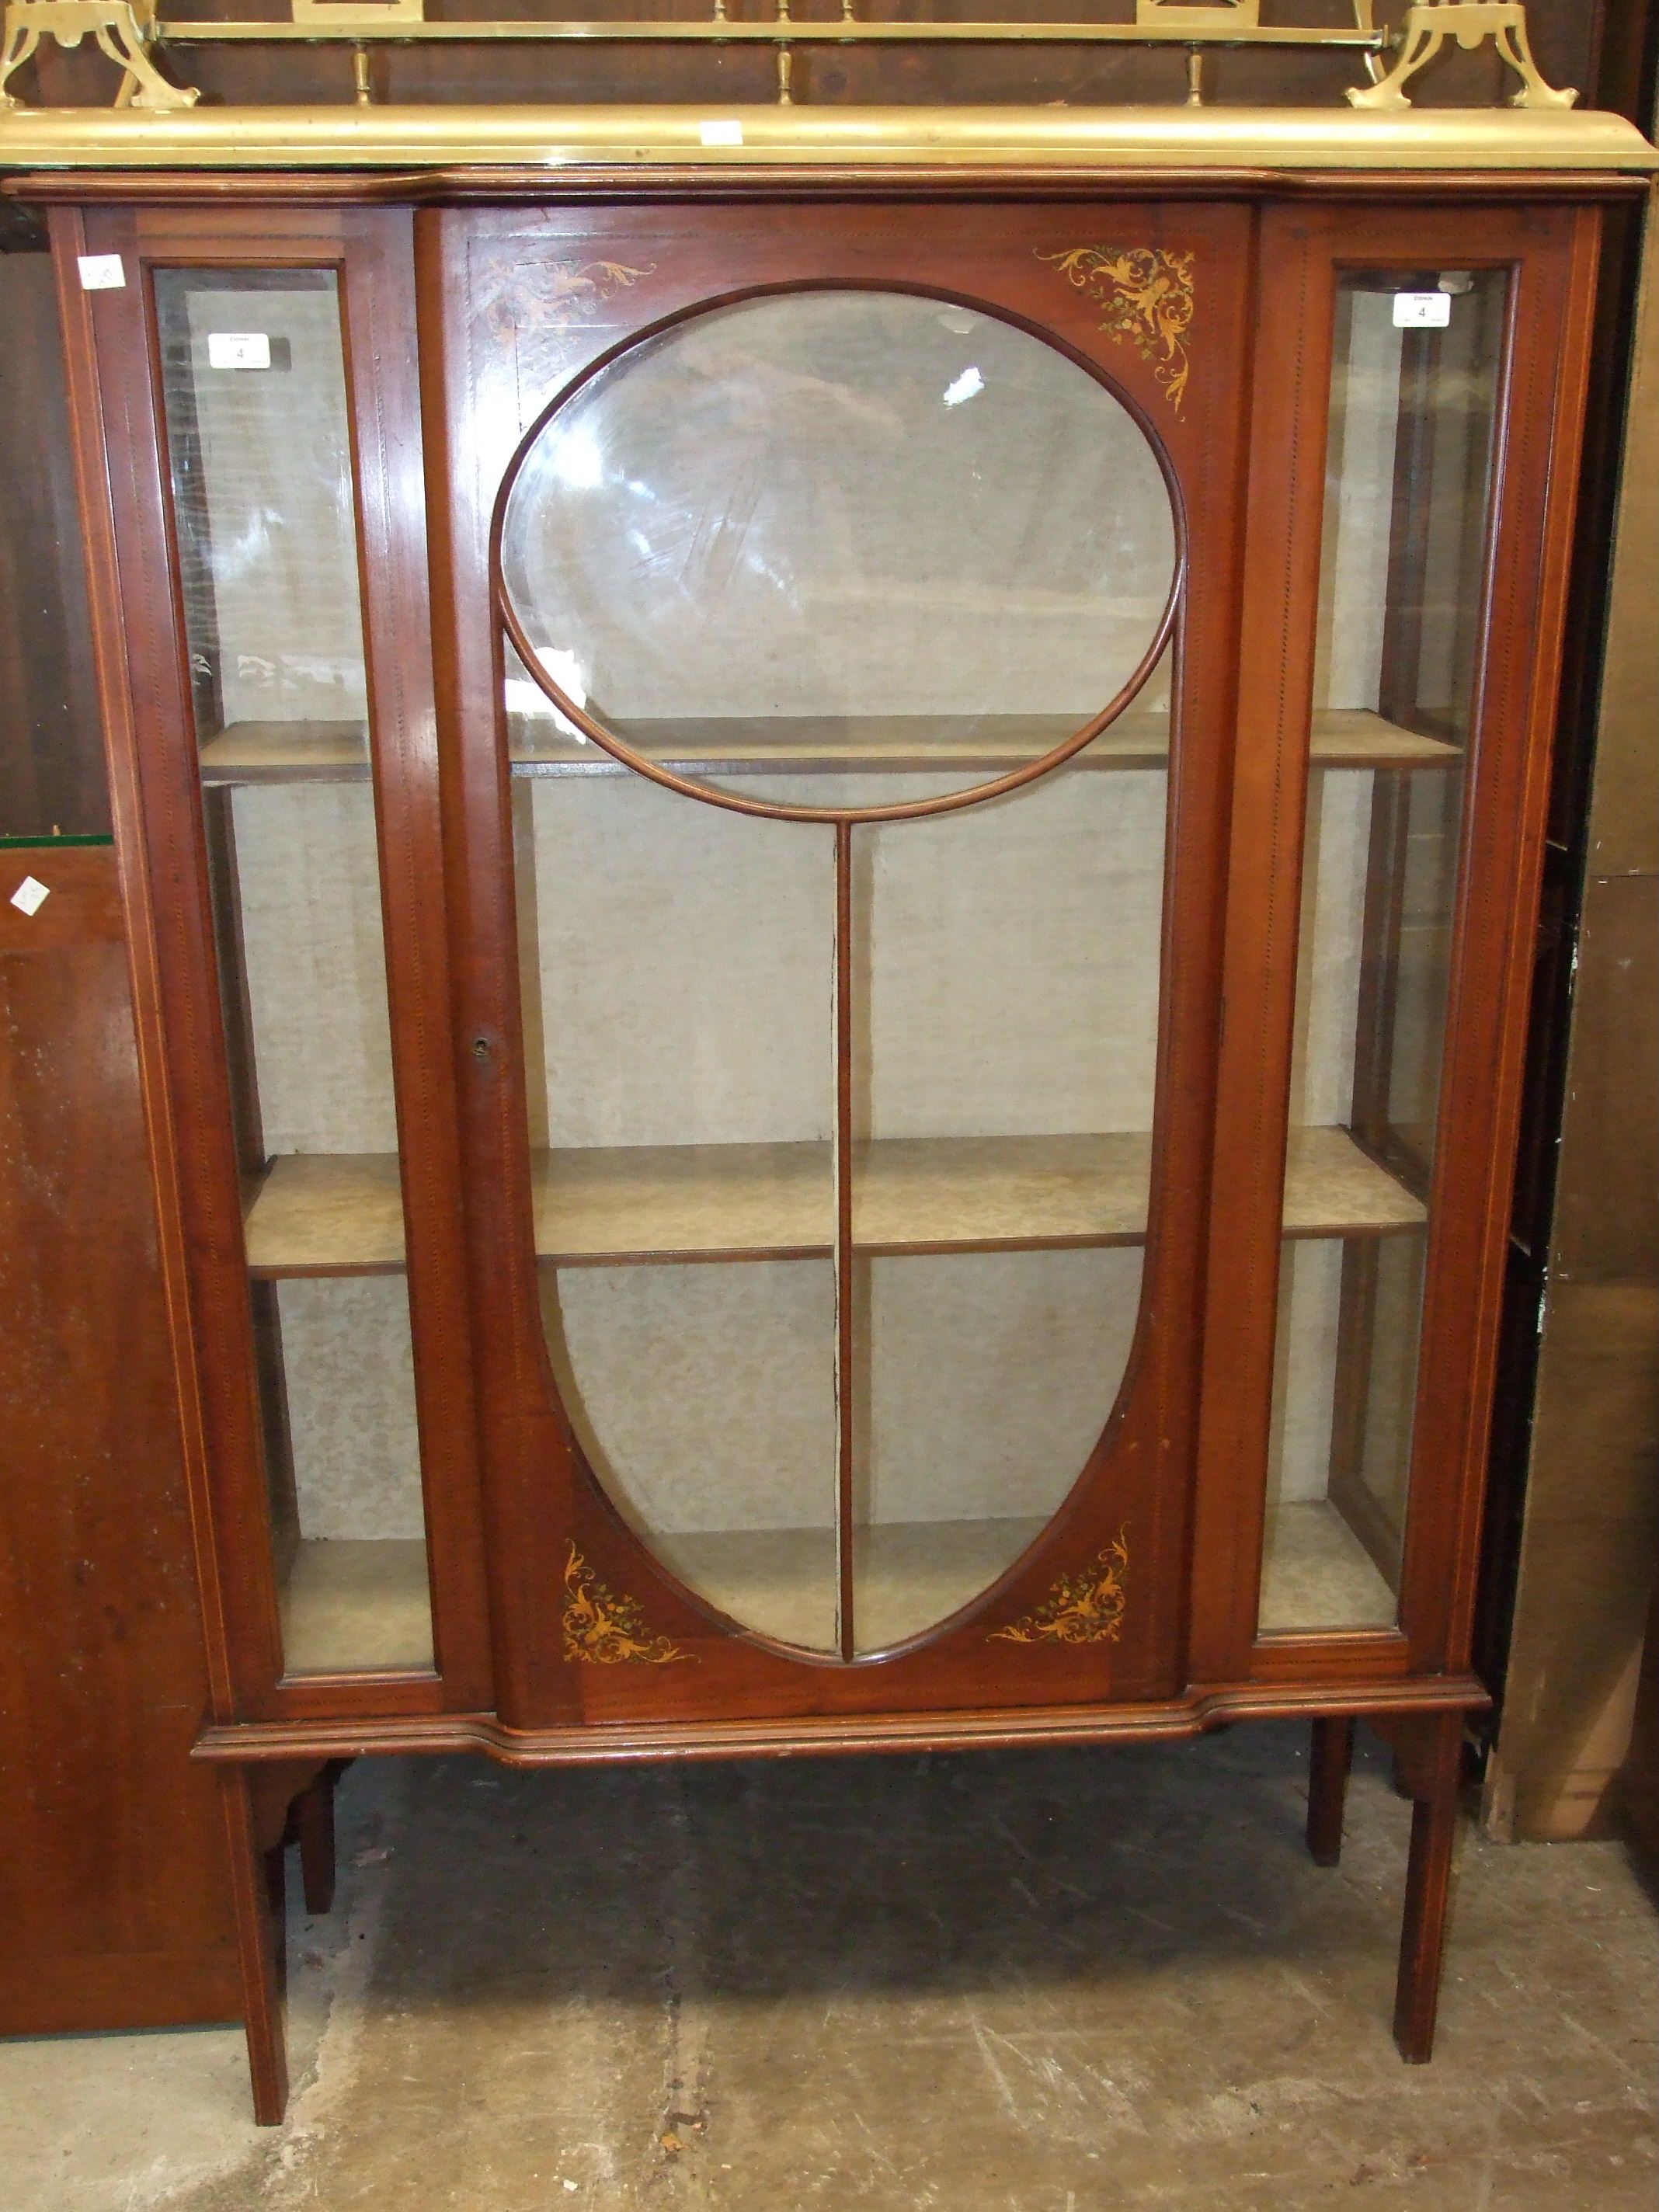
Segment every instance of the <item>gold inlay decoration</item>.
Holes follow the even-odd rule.
[[[1128,1555],[1122,1529],[1081,1574],[1059,1578],[1042,1604],[1009,1625],[992,1632],[988,1640],[1004,1640],[1024,1644],[1050,1643],[1079,1644],[1119,1641],[1126,1602]]]
[[[1054,266],[1076,289],[1105,310],[1099,328],[1116,341],[1128,343],[1154,367],[1155,377],[1177,412],[1182,405],[1190,367],[1185,340],[1194,318],[1194,255],[1145,247],[1079,246],[1052,252],[1039,251],[1036,258]]]
[[[637,268],[612,260],[543,262],[523,258],[521,248],[501,272],[506,287],[491,299],[484,313],[494,335],[507,343],[527,329],[560,331],[591,320],[622,292],[655,272],[655,264]]]
[[[629,1664],[658,1666],[696,1659],[665,1636],[651,1634],[637,1601],[614,1594],[599,1580],[573,1542],[569,1547],[564,1577],[565,1596],[562,1618],[564,1656],[567,1661],[610,1666]]]

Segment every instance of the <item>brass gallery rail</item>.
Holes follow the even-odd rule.
[[[293,41],[342,44],[353,47],[356,100],[368,105],[373,96],[368,62],[368,44],[571,41],[609,45],[750,44],[776,48],[778,100],[793,103],[793,48],[798,45],[854,44],[1088,46],[1092,45],[1182,46],[1188,50],[1188,103],[1203,102],[1203,51],[1211,46],[1339,46],[1359,51],[1374,83],[1378,74],[1374,59],[1389,46],[1391,34],[1371,25],[1371,0],[1354,0],[1354,27],[1261,26],[1252,0],[1195,6],[1165,6],[1161,0],[1142,0],[1134,22],[873,20],[854,14],[854,0],[842,0],[836,16],[800,19],[791,13],[791,0],[775,0],[776,14],[763,20],[734,20],[717,0],[708,18],[427,21],[418,13],[422,0],[296,0],[296,21],[287,24],[246,21],[155,23],[155,44]]]
[[[792,14],[792,0],[773,0],[775,13],[763,19],[733,19],[719,0],[706,17],[658,19],[426,21],[423,0],[291,0],[293,21],[167,21],[156,15],[155,0],[8,0],[0,66],[0,109],[18,105],[5,87],[46,36],[69,47],[88,35],[125,72],[117,105],[161,110],[192,106],[199,94],[162,76],[152,58],[162,49],[200,44],[336,44],[351,49],[356,102],[374,102],[368,49],[375,45],[542,43],[770,46],[776,52],[778,102],[793,103],[793,52],[801,45],[1182,46],[1187,50],[1188,105],[1203,104],[1203,54],[1212,47],[1341,48],[1359,55],[1369,82],[1348,90],[1348,100],[1360,108],[1399,109],[1410,105],[1403,87],[1450,39],[1470,49],[1490,37],[1522,83],[1512,106],[1545,109],[1571,106],[1577,94],[1551,89],[1539,76],[1528,46],[1522,0],[1413,0],[1397,32],[1375,25],[1372,0],[1351,0],[1354,21],[1348,26],[1261,25],[1259,0],[1138,0],[1132,22],[874,20],[854,13],[854,0],[839,0],[838,14],[802,19]]]

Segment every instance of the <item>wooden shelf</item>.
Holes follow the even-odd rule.
[[[981,1594],[1018,1559],[1048,1524],[1042,1516],[866,1524],[854,1529],[854,1615],[858,1649],[866,1653],[883,1650],[933,1627]],[[824,1651],[835,1649],[837,1621],[837,1552],[835,1529],[824,1527],[641,1534],[643,1540],[684,1583],[726,1616],[782,1642]]]
[[[434,1661],[426,1544],[417,1539],[302,1540],[279,1597],[287,1674],[430,1668]],[[1041,1534],[1047,1522],[1037,1516],[863,1525],[854,1531],[855,1607],[860,1650],[879,1650],[931,1628],[989,1588]],[[690,1588],[728,1617],[781,1641],[827,1652],[835,1649],[837,1606],[836,1539],[833,1527],[641,1534],[641,1540]]]
[[[426,1542],[418,1538],[301,1540],[279,1598],[285,1672],[290,1675],[319,1673],[431,1669],[434,1662]]]
[[[399,1273],[404,1262],[404,1231],[398,1157],[389,1154],[279,1155],[253,1194],[244,1223],[249,1271],[257,1278]]]
[[[1069,715],[868,716],[845,718],[711,718],[617,721],[616,734],[655,763],[701,775],[768,773],[983,771],[988,778],[1042,757],[1076,732],[1080,720]],[[600,747],[560,731],[549,717],[511,716],[510,739],[515,775],[564,775],[623,772]],[[1080,757],[1091,767],[1162,769],[1168,759],[1167,715],[1132,710],[1119,717]]]
[[[1393,725],[1374,712],[1361,709],[1324,709],[1314,714],[1311,730],[1311,757],[1315,765],[1329,768],[1447,768],[1461,763],[1464,757],[1462,747]]]
[[[962,717],[872,716],[845,719],[697,719],[617,722],[617,733],[653,763],[689,774],[732,775],[759,773],[1008,771],[1061,744],[1079,726],[1071,716],[986,716],[969,725]],[[1448,766],[1462,757],[1458,747],[1397,727],[1368,709],[1321,710],[1312,720],[1312,757],[1316,765],[1348,768]],[[623,773],[599,747],[559,730],[549,717],[510,717],[514,772],[519,775]],[[1132,708],[1077,756],[1077,765],[1091,769],[1159,769],[1168,763],[1168,715]]]
[[[844,719],[643,720],[617,725],[618,732],[653,763],[697,775],[874,772],[1005,773],[1053,748],[1077,726],[1070,717],[1006,715],[965,724],[963,717],[873,716]],[[368,774],[368,732],[361,722],[249,722],[234,724],[204,746],[200,757],[204,783],[216,785],[366,781]],[[1367,710],[1328,710],[1315,716],[1312,736],[1315,764],[1334,768],[1422,768],[1449,765],[1462,757],[1457,747],[1396,727]],[[510,723],[514,774],[520,775],[617,775],[629,773],[599,747],[559,730],[549,717],[513,715]],[[1078,756],[1078,765],[1097,770],[1163,768],[1168,757],[1167,716],[1132,708]]]
[[[1323,1498],[1270,1507],[1264,1534],[1264,1558],[1258,1626],[1261,1634],[1330,1630],[1371,1631],[1394,1628],[1399,1617],[1397,1598],[1336,1506]]]
[[[204,785],[368,781],[369,768],[367,726],[360,721],[249,721],[233,724],[201,749],[200,769]]]
[[[831,1252],[832,1200],[829,1146],[801,1144],[573,1149],[532,1156],[536,1247],[540,1256],[568,1266],[823,1257]],[[867,1256],[1133,1245],[1146,1237],[1151,1139],[1143,1132],[1057,1136],[887,1139],[856,1148],[854,1171],[855,1244]],[[259,1277],[392,1273],[403,1266],[403,1229],[397,1163],[392,1155],[285,1156],[277,1158],[254,1194],[246,1223],[249,1267]],[[1293,1132],[1286,1189],[1285,1235],[1307,1237],[1395,1234],[1422,1224],[1424,1206],[1338,1127]]]

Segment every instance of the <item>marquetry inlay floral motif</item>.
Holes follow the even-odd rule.
[[[1038,258],[1055,267],[1067,282],[1104,310],[1099,329],[1117,341],[1128,343],[1154,367],[1154,376],[1177,411],[1182,404],[1190,365],[1185,342],[1194,313],[1193,254],[1143,247],[1079,246],[1052,252],[1038,251]]]
[[[618,295],[654,272],[655,264],[640,267],[605,259],[582,262],[514,258],[510,267],[501,271],[504,288],[491,296],[485,312],[489,328],[505,343],[526,330],[559,331],[592,320]]]
[[[1020,1644],[1054,1643],[1073,1644],[1118,1641],[1126,1603],[1128,1554],[1122,1530],[1080,1574],[1059,1578],[1042,1603],[1012,1623],[992,1632],[990,1640],[1005,1640]]]
[[[573,1543],[569,1547],[564,1577],[565,1595],[562,1620],[564,1656],[568,1661],[603,1665],[636,1664],[659,1666],[696,1657],[676,1646],[668,1637],[651,1633],[637,1601],[614,1594],[598,1577]]]

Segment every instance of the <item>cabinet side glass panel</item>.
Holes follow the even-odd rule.
[[[221,997],[232,1080],[270,1522],[287,1674],[431,1667],[434,1651],[408,1296],[375,809],[370,779],[356,520],[338,280],[332,269],[172,270],[155,276],[174,520],[202,779]]]
[[[1486,563],[1493,447],[1509,279],[1504,270],[1363,270],[1345,274],[1338,290],[1281,1277],[1260,1621],[1262,1632],[1385,1629],[1396,1624],[1410,1483],[1419,1340],[1465,789]],[[1319,729],[1340,726],[1346,757],[1321,752]]]

